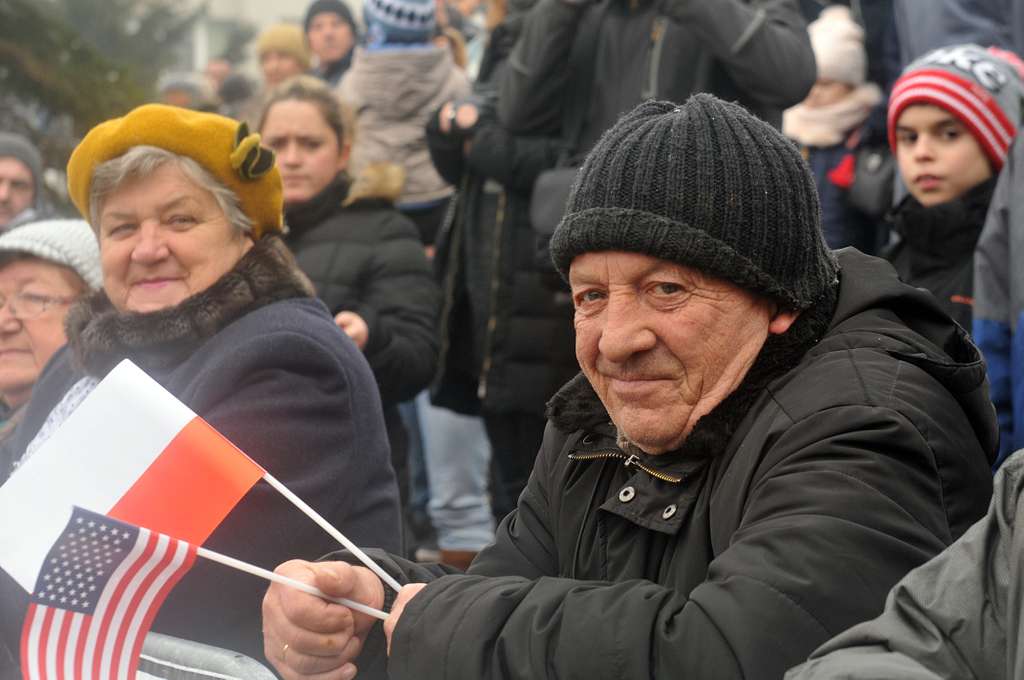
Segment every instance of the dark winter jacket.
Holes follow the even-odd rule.
[[[573,307],[567,287],[558,278],[550,264],[537,260],[537,238],[529,219],[530,194],[537,174],[556,165],[561,145],[557,138],[516,136],[506,130],[484,104],[480,104],[482,120],[469,135],[443,135],[435,114],[426,128],[431,157],[441,176],[458,188],[454,209],[440,240],[435,261],[444,290],[441,330],[442,360],[433,391],[433,402],[460,412],[500,414],[519,413],[543,415],[543,404],[579,370],[574,354]],[[506,49],[512,21],[495,28],[484,59],[478,91],[487,97],[501,51]],[[462,153],[466,139],[470,141],[469,153]]]
[[[533,474],[515,512],[502,522],[494,544],[482,552],[465,575],[442,575],[441,570],[391,559],[386,563],[410,581],[431,581],[406,607],[392,639],[389,669],[392,680],[672,678],[778,678],[832,635],[881,611],[886,593],[906,572],[939,553],[984,513],[991,491],[989,465],[995,450],[996,425],[979,354],[964,332],[943,315],[929,295],[900,283],[888,263],[844,249],[838,300],[807,309],[785,335],[771,338],[739,388],[698,424],[680,451],[655,456],[619,450],[607,413],[583,376],[568,384],[551,403],[550,421]]]
[[[797,0],[674,0],[670,2],[606,0],[594,3],[539,0],[525,18],[523,30],[500,82],[499,116],[513,133],[558,135],[565,121],[584,119],[580,146],[573,151],[584,153],[611,124],[641,101],[652,98],[682,102],[695,92],[709,92],[727,100],[735,100],[778,127],[782,110],[803,100],[816,78],[814,57]],[[596,47],[587,48],[588,36],[596,37]]]
[[[996,179],[992,178],[965,193],[961,198],[926,208],[909,194],[893,211],[890,218],[900,239],[883,254],[891,262],[902,280],[914,286],[927,289],[937,298],[942,309],[963,327],[970,330],[972,326],[974,254],[984,223],[995,185]]]
[[[207,289],[172,308],[148,314],[118,314],[102,292],[71,309],[68,319],[69,345],[55,356],[37,383],[23,420],[0,454],[8,460],[21,455],[58,401],[85,374],[101,378],[124,357],[134,362],[358,544],[399,550],[400,540],[397,487],[389,461],[383,419],[372,375],[361,353],[333,323],[277,237],[261,239],[231,271]],[[260,659],[262,650],[260,606],[266,582],[201,559],[168,597],[153,626],[155,631],[240,651]],[[337,542],[269,486],[258,482],[204,544],[208,548],[268,569],[297,555],[334,549]],[[6,574],[0,571],[0,625],[4,643],[16,651],[26,595]]]
[[[374,373],[383,403],[389,406],[412,398],[429,383],[435,370],[437,357],[436,322],[441,299],[415,226],[392,207],[391,201],[401,186],[389,167],[375,166],[368,169],[352,187],[342,176],[305,204],[287,209],[285,215],[290,231],[285,241],[332,315],[347,309],[361,315],[370,330],[364,353]]]

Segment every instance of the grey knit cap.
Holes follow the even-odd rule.
[[[8,132],[0,132],[0,158],[14,158],[22,162],[31,172],[34,182],[34,189],[33,206],[39,207],[42,194],[42,175],[43,161],[40,153],[30,140],[19,134]]]
[[[552,237],[550,248],[555,266],[566,279],[571,261],[584,252],[615,250],[637,252],[688,266],[776,300],[789,309],[806,309],[837,283],[838,263],[823,239],[817,191],[809,169],[796,147],[774,128],[737,105],[700,93],[681,106],[668,102],[645,102],[626,115],[601,137],[577,174],[564,216]]]
[[[24,253],[71,269],[79,275],[92,290],[98,290],[102,285],[102,275],[97,238],[88,223],[79,219],[53,219],[32,222],[19,226],[0,235],[0,253]]]

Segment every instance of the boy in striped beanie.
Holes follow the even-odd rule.
[[[1009,148],[1021,122],[1024,85],[1010,55],[971,45],[960,45],[937,49],[909,65],[893,87],[888,110],[889,140],[909,195],[895,208],[891,216],[898,239],[887,255],[905,282],[931,290],[949,314],[965,328],[971,328],[973,253],[988,209],[997,176],[1006,161]]]

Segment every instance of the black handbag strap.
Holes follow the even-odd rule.
[[[562,136],[563,144],[557,166],[572,165],[579,148],[591,105],[591,94],[594,80],[596,76],[596,59],[600,32],[604,19],[615,0],[602,0],[600,5],[588,10],[578,28],[577,36],[570,51],[569,64],[572,85],[567,90],[562,109]]]

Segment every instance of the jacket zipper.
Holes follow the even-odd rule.
[[[490,293],[490,301],[485,344],[485,351],[477,393],[478,399],[484,401],[487,394],[487,383],[488,375],[493,363],[492,350],[497,321],[496,307],[498,290],[500,282],[500,263],[507,195],[506,191],[502,190],[498,195],[497,201],[493,247],[491,288]]]
[[[647,53],[646,76],[646,82],[641,93],[641,100],[657,99],[660,73],[660,63],[663,45],[663,40],[667,26],[667,18],[659,16],[654,19],[651,30],[650,42]]]
[[[642,463],[636,455],[627,455],[617,450],[603,450],[605,451],[585,452],[571,452],[568,457],[572,460],[577,461],[589,461],[605,459],[614,459],[623,460],[625,467],[634,466],[643,471],[651,476],[663,481],[677,484],[683,482],[683,477],[671,475],[657,470]]]

